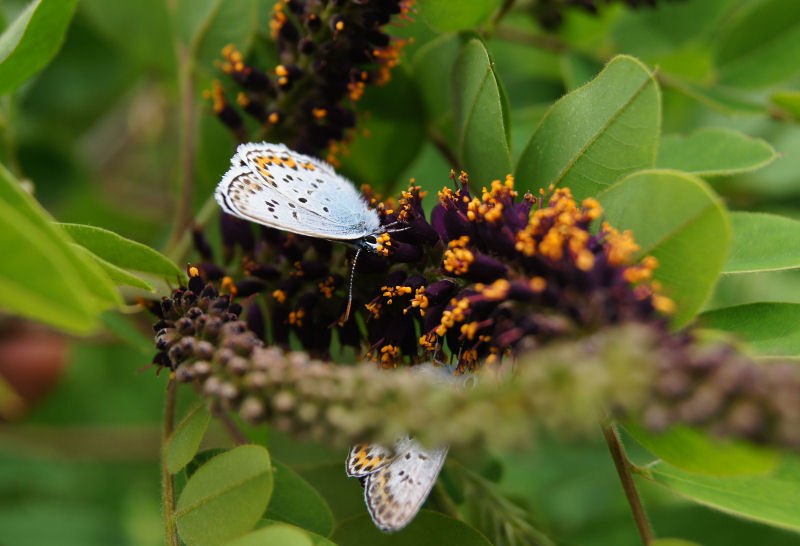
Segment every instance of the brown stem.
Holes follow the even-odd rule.
[[[175,486],[174,479],[167,467],[167,459],[166,454],[168,441],[173,431],[175,412],[177,382],[171,377],[167,386],[165,398],[165,405],[162,432],[161,459],[163,517],[165,528],[165,543],[169,546],[180,546],[175,519]]]
[[[499,23],[505,16],[509,11],[515,2],[517,0],[504,0],[502,4],[492,17],[488,25],[487,31],[487,35],[491,36]]]
[[[220,420],[220,421],[238,446],[251,443],[249,439],[225,410],[220,409],[216,410],[212,410],[212,415]]]
[[[180,115],[181,137],[179,156],[180,156],[180,180],[176,216],[172,231],[167,246],[168,252],[178,243],[182,235],[190,226],[194,179],[195,131],[195,115],[196,111],[194,85],[194,64],[189,50],[179,42],[176,46],[179,66],[178,73],[180,92]]]
[[[431,141],[448,162],[452,168],[458,170],[460,167],[460,162],[454,151],[450,148],[449,144],[443,134],[434,128],[429,128],[428,132],[428,136]]]
[[[621,444],[619,436],[613,424],[609,419],[601,424],[602,430],[627,499],[632,511],[642,542],[646,546],[654,539],[654,534],[632,477],[630,466]]]

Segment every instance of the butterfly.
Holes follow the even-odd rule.
[[[215,199],[226,213],[267,226],[303,235],[348,243],[360,250],[378,251],[377,236],[386,231],[381,225],[377,212],[369,207],[367,202],[350,181],[335,172],[332,166],[323,161],[291,150],[283,145],[263,142],[240,144],[231,160],[231,165],[216,188]]]
[[[358,444],[352,447],[346,462],[346,472],[348,477],[357,477],[363,480],[365,503],[375,525],[384,532],[398,531],[407,525],[416,515],[435,484],[448,452],[448,447],[427,449],[411,438],[405,436],[397,439],[391,451],[378,444]]]

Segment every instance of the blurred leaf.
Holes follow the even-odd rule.
[[[771,214],[735,211],[730,214],[733,236],[730,252],[722,273],[748,273],[796,268],[800,267],[800,221],[785,217]]]
[[[652,255],[658,259],[659,265],[653,277],[664,285],[664,295],[673,299],[677,307],[672,319],[675,326],[684,324],[691,319],[707,299],[727,257],[731,236],[727,214],[719,198],[704,181],[692,175],[675,171],[643,171],[629,176],[597,196],[605,211],[605,219],[618,230],[631,230],[640,249],[638,256]]]
[[[677,538],[659,538],[648,542],[648,546],[703,546],[699,543],[695,542]]]
[[[280,523],[276,523],[259,529],[225,543],[228,546],[261,546],[265,545],[296,546],[314,546],[312,540],[307,534],[297,527]]]
[[[33,0],[20,14],[15,21],[8,26],[0,36],[0,95],[9,92],[44,67],[57,52],[62,43],[76,4],[78,0]]]
[[[273,479],[269,454],[262,446],[244,445],[235,448],[211,459],[193,474],[184,487],[178,499],[175,516],[181,538],[189,545],[215,545],[239,536],[252,528],[260,518],[269,502],[273,486]]]
[[[426,510],[421,510],[411,523],[401,531],[390,534],[384,533],[377,529],[369,516],[365,514],[361,516],[347,520],[338,526],[331,538],[335,543],[341,546],[360,546],[364,544],[369,544],[373,546],[438,546],[444,544],[457,544],[461,546],[487,546],[491,544],[482,534],[462,522],[439,513]]]
[[[153,286],[149,283],[113,264],[104,260],[83,246],[76,244],[71,244],[73,250],[85,259],[94,261],[116,285],[126,285],[148,291],[153,291]]]
[[[191,50],[200,68],[213,72],[215,71],[214,61],[221,60],[221,49],[229,44],[233,44],[236,48],[244,53],[249,49],[252,40],[257,30],[259,4],[258,0],[216,0],[205,18],[195,32],[191,46]],[[209,9],[208,4],[204,4],[205,9]]]
[[[188,412],[176,427],[166,443],[166,463],[167,469],[171,474],[175,474],[185,467],[194,457],[204,436],[209,423],[211,416],[207,409],[204,401],[200,401],[192,408]]]
[[[661,116],[659,90],[651,72],[639,61],[631,57],[617,56],[609,62],[601,73],[588,84],[568,94],[552,106],[530,138],[517,164],[516,179],[527,188],[546,188],[551,185],[570,187],[577,200],[593,195],[634,171],[651,167],[655,164]]]
[[[296,468],[297,473],[311,484],[326,500],[334,516],[334,520],[338,523],[353,517],[362,515],[367,513],[363,493],[363,488],[357,480],[347,477],[343,467],[343,462],[346,457],[346,452],[341,458],[341,460],[334,463],[310,465]]]
[[[592,80],[603,68],[602,64],[594,58],[583,54],[571,51],[567,51],[560,56],[560,63],[562,75],[566,88],[570,91],[577,89]]]
[[[432,27],[442,32],[471,29],[486,20],[498,4],[499,0],[481,0],[466,2],[454,2],[450,0],[419,0],[418,5],[423,19]]]
[[[454,121],[451,109],[451,75],[453,66],[465,39],[464,34],[444,34],[432,40],[420,48],[413,57],[412,66],[412,73],[415,79],[418,91],[426,111],[428,122],[445,135],[451,136],[455,130],[453,126]]]
[[[778,457],[777,452],[755,446],[751,444],[713,437],[709,433],[684,426],[674,426],[661,433],[653,433],[638,425],[630,423],[624,425],[626,430],[639,442],[657,457],[678,468],[694,473],[718,476],[727,476],[743,474],[766,474],[775,468]]]
[[[682,470],[663,462],[638,468],[638,472],[645,477],[665,486],[679,494],[702,504],[736,515],[787,529],[800,530],[800,513],[797,509],[797,500],[800,496],[800,458],[789,456],[784,456],[774,471],[767,475],[722,477],[695,474]]]
[[[307,530],[282,522],[268,519],[262,519],[258,527],[266,527],[274,525],[282,525],[301,530],[310,538],[314,546],[336,546],[336,544],[325,537]]]
[[[359,134],[349,146],[348,156],[342,157],[342,171],[356,180],[356,186],[368,182],[376,191],[389,192],[398,181],[398,177],[419,153],[425,136],[424,120],[420,113],[424,108],[414,83],[401,69],[393,72],[391,82],[385,86],[368,89],[359,104],[359,109],[362,113],[358,125]],[[404,186],[407,181],[399,181]]]
[[[704,326],[734,333],[746,340],[755,351],[764,355],[794,357],[800,353],[800,304],[776,302],[760,302],[717,309],[700,314],[699,319]]]
[[[464,46],[458,56],[453,67],[451,89],[459,156],[463,166],[476,186],[488,186],[493,179],[501,179],[511,172],[510,147],[508,140],[507,113],[503,98],[502,88],[487,50],[480,40],[473,39]]]
[[[718,128],[702,128],[685,137],[678,135],[670,135],[662,137],[656,165],[660,168],[665,168],[686,171],[703,177],[731,175],[758,169],[770,163],[779,156],[776,151],[765,140],[753,138],[733,130]]]
[[[762,88],[785,80],[800,71],[800,65],[796,62],[800,54],[800,3],[781,0],[757,0],[745,4],[742,9],[724,23],[715,42],[716,50],[716,63],[721,83],[744,88]]]
[[[115,43],[136,62],[148,67],[156,67],[165,75],[173,75],[175,68],[175,46],[166,2],[162,0],[140,0],[129,2],[110,2],[106,0],[81,0],[81,8],[91,21],[94,27],[106,37]]]
[[[177,276],[181,278],[186,277],[177,266],[165,256],[145,245],[123,237],[111,231],[93,226],[63,223],[58,225],[67,232],[73,240],[103,259],[119,267],[156,274],[171,278]]]
[[[665,87],[670,87],[692,98],[698,102],[729,116],[744,115],[759,115],[766,114],[766,107],[748,98],[741,96],[727,88],[718,86],[706,87],[674,77],[662,73],[661,80]]]
[[[74,252],[67,237],[52,221],[49,215],[34,198],[21,189],[19,183],[6,168],[0,164],[0,200],[26,219],[30,224],[25,230],[27,239],[31,238],[47,247],[48,258],[57,262],[52,265],[57,269],[46,268],[40,269],[31,279],[41,278],[39,282],[45,282],[49,276],[56,286],[58,282],[57,277],[62,277],[70,288],[70,294],[63,293],[54,302],[67,297],[71,305],[76,305],[78,316],[85,312],[95,313],[120,304],[122,300],[112,282],[93,261],[83,259]],[[85,320],[80,320],[72,329],[66,324],[59,326],[70,331],[86,331],[90,328]],[[7,293],[5,298],[9,299],[13,296]],[[36,259],[31,254],[28,259]],[[28,252],[34,252],[33,246]],[[45,316],[39,320],[48,320]]]
[[[55,241],[7,203],[0,200],[0,251],[3,256],[15,258],[0,260],[0,306],[7,311],[41,321],[66,331],[76,333],[87,333],[96,326],[96,316],[90,296],[74,268]]]
[[[274,485],[273,494],[264,517],[292,524],[320,535],[327,536],[332,532],[334,524],[332,512],[323,498],[309,483],[285,465],[277,461],[273,461],[273,467]]]
[[[175,7],[174,23],[179,37],[183,43],[191,48],[195,47],[206,27],[220,8],[222,0],[177,0]]]
[[[771,95],[770,100],[773,104],[787,113],[796,121],[800,121],[800,91],[778,91]]]

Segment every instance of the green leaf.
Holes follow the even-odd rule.
[[[422,510],[407,527],[398,532],[390,534],[384,533],[377,529],[369,516],[365,515],[347,520],[338,526],[331,538],[335,543],[341,546],[360,546],[366,544],[373,546],[421,546],[447,544],[457,544],[461,546],[487,546],[491,543],[480,533],[462,522],[439,513],[426,510]]]
[[[0,307],[7,311],[41,321],[66,331],[76,333],[87,333],[96,326],[96,316],[91,297],[73,265],[55,240],[7,203],[0,199],[0,253],[7,258],[0,260]]]
[[[625,429],[642,445],[659,458],[676,467],[689,472],[709,475],[724,476],[743,474],[766,474],[775,468],[778,458],[778,453],[749,444],[725,439],[716,438],[703,431],[684,426],[674,426],[661,433],[653,433],[638,425],[630,423],[625,425]]]
[[[800,3],[781,0],[759,0],[748,3],[723,25],[715,42],[716,50],[716,65],[721,83],[745,88],[760,88],[789,79],[800,70],[797,60],[800,55]]]
[[[425,126],[419,112],[424,108],[414,83],[401,69],[393,73],[392,80],[388,85],[368,90],[358,106],[371,113],[359,121],[359,134],[349,146],[349,154],[342,158],[342,172],[350,176],[357,181],[357,185],[368,183],[374,188],[383,192],[390,189],[398,181],[398,177],[414,159],[420,151],[425,135]],[[407,181],[401,181],[404,186]]]
[[[365,514],[365,509],[363,489],[356,479],[348,478],[342,470],[342,461],[304,465],[297,468],[297,473],[312,485],[326,500],[337,523],[355,516]]]
[[[560,63],[563,80],[566,88],[571,91],[576,89],[584,85],[594,78],[596,74],[602,70],[603,66],[595,58],[572,51],[564,52],[560,57]]]
[[[649,541],[647,546],[703,546],[699,543],[682,539],[678,538],[659,538]]]
[[[320,535],[327,536],[332,532],[334,523],[332,512],[323,498],[308,482],[282,463],[273,461],[274,490],[265,517],[275,520],[286,522],[311,531]]]
[[[498,4],[498,0],[473,0],[469,2],[454,2],[450,0],[419,0],[418,5],[422,17],[431,27],[442,32],[471,29],[486,20]]]
[[[218,455],[227,452],[227,449],[223,448],[210,448],[197,452],[192,459],[185,467],[186,478],[189,478],[207,462]]]
[[[153,286],[149,283],[133,275],[111,263],[104,260],[84,247],[73,243],[72,247],[75,252],[87,259],[93,260],[97,265],[101,267],[108,277],[112,281],[117,285],[125,285],[149,291],[154,291]]]
[[[57,248],[58,254],[69,263],[70,271],[63,273],[69,280],[74,296],[86,302],[82,307],[86,305],[96,313],[121,304],[122,300],[113,283],[98,265],[93,260],[85,259],[74,252],[71,241],[53,221],[50,216],[32,196],[22,190],[19,183],[5,167],[0,164],[0,199],[26,218],[44,238]],[[42,270],[39,275],[46,273],[52,275],[52,271]],[[58,269],[59,275],[63,271]],[[75,330],[65,328],[69,331]]]
[[[77,0],[35,0],[28,5],[0,36],[0,95],[9,92],[43,68],[52,58],[60,48],[76,5]]]
[[[277,523],[273,525],[267,526],[251,532],[245,535],[225,543],[228,546],[252,546],[277,545],[284,546],[313,546],[312,539],[300,529],[294,526]]]
[[[492,180],[501,179],[511,172],[510,146],[506,124],[507,116],[504,106],[502,87],[496,74],[488,52],[481,40],[473,39],[463,47],[454,64],[451,81],[451,89],[459,156],[463,166],[476,186],[488,186]]]
[[[674,89],[699,102],[728,116],[747,115],[762,115],[767,113],[766,106],[741,96],[727,88],[719,86],[706,87],[674,77],[663,74],[661,80],[664,86]]]
[[[279,521],[267,519],[262,519],[258,526],[262,528],[274,525],[280,525],[294,528],[305,533],[312,541],[313,546],[338,546],[333,542],[323,536],[301,528]]]
[[[796,121],[800,121],[800,91],[792,91],[779,91],[772,94],[770,98],[771,103],[788,114],[792,118]]]
[[[793,456],[784,456],[773,471],[767,475],[722,477],[696,474],[682,470],[663,462],[638,468],[639,473],[681,495],[707,506],[741,517],[792,530],[800,530],[800,513],[797,509],[797,500],[800,496],[800,459]]]
[[[638,256],[652,255],[658,259],[659,265],[653,277],[664,285],[664,294],[675,301],[677,308],[672,318],[675,325],[682,325],[689,321],[706,301],[727,257],[731,236],[727,214],[719,198],[705,182],[695,176],[675,171],[661,171],[651,170],[631,175],[600,194],[598,198],[605,211],[605,219],[614,227],[621,230],[631,230],[640,249]]]
[[[188,411],[186,415],[177,426],[167,441],[165,448],[167,469],[171,474],[175,474],[185,467],[194,457],[204,436],[209,423],[211,416],[206,407],[205,402],[201,401]]]
[[[723,273],[750,273],[762,271],[771,271],[796,268],[800,267],[800,221],[781,216],[763,213],[741,212],[730,213],[733,235],[730,254],[723,268]]]
[[[249,49],[253,38],[257,30],[259,2],[255,0],[216,0],[209,10],[207,0],[204,5],[208,15],[196,29],[190,47],[200,67],[213,73],[216,69],[213,62],[221,60],[221,49],[230,43],[244,53]],[[191,10],[192,2],[185,2]],[[181,12],[185,12],[185,5]]]
[[[720,128],[702,128],[685,137],[678,135],[670,135],[662,137],[656,165],[660,168],[676,169],[706,177],[715,176],[727,176],[758,169],[770,163],[779,156],[777,152],[764,140],[750,137],[739,132]]]
[[[66,231],[75,242],[86,248],[101,258],[119,267],[145,272],[172,278],[176,276],[182,278],[186,277],[179,268],[165,256],[147,246],[123,237],[111,231],[99,227],[84,225],[63,223],[59,226]]]
[[[661,111],[659,89],[652,74],[639,60],[626,56],[617,56],[608,63],[603,71],[591,82],[565,96],[552,106],[530,138],[517,164],[516,177],[520,187],[528,189],[547,188],[550,184],[569,187],[578,200],[594,195],[633,171],[654,167],[657,150]]]
[[[253,444],[237,447],[211,459],[193,474],[179,496],[175,515],[181,538],[190,546],[219,544],[248,532],[261,517],[269,502],[273,487],[273,478],[269,454],[265,448]]]
[[[793,357],[800,354],[800,303],[759,302],[722,308],[706,312],[700,315],[699,319],[704,326],[734,333],[748,341],[753,350],[762,355]]]
[[[419,92],[425,107],[429,121],[440,127],[446,119],[452,124],[451,99],[450,87],[452,69],[459,52],[464,44],[461,34],[442,34],[421,47],[414,56],[412,65]]]

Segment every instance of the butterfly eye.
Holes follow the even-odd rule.
[[[369,243],[370,244],[377,244],[377,240],[375,236],[371,235],[369,235],[364,238],[365,242]]]

